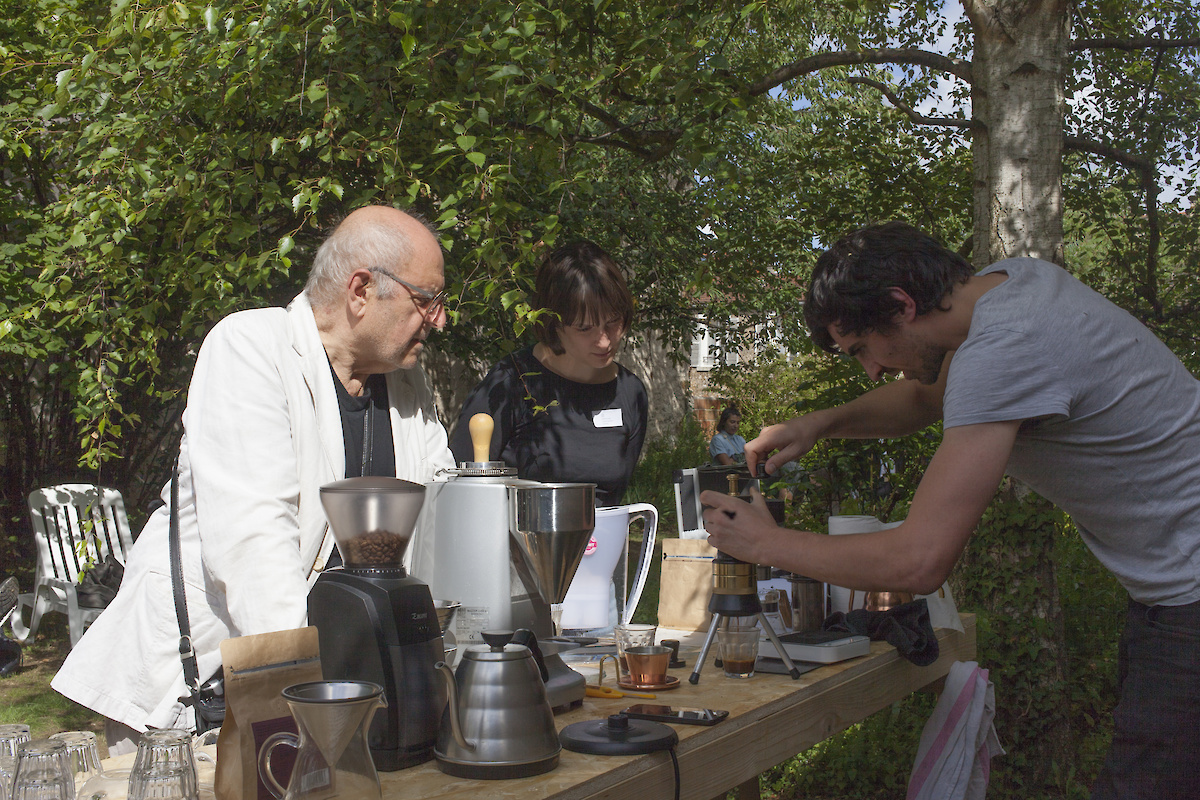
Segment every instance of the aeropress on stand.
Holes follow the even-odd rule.
[[[762,629],[773,644],[793,680],[798,679],[802,673],[794,664],[763,612],[757,589],[756,566],[718,551],[713,563],[713,590],[708,607],[713,616],[701,651],[688,681],[693,685],[698,684],[701,671],[718,630],[722,624],[728,625],[733,618],[756,617]],[[739,497],[737,474],[729,474],[729,496]],[[771,509],[777,523],[782,523],[783,511],[782,503],[777,503],[778,509]]]

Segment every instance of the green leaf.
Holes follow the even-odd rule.
[[[503,308],[508,309],[520,300],[524,299],[525,295],[524,291],[518,289],[514,290],[511,290],[502,294],[500,299]]]
[[[315,102],[325,97],[328,91],[326,84],[323,80],[314,80],[309,85],[306,92],[306,96],[310,102]]]

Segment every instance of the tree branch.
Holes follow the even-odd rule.
[[[1157,169],[1153,163],[1109,145],[1074,136],[1064,135],[1064,148],[1098,155],[1115,161],[1138,175],[1143,196],[1148,245],[1144,272],[1138,294],[1150,304],[1155,318],[1161,318],[1163,310],[1158,294],[1157,267],[1159,244],[1161,237],[1158,208],[1158,195],[1159,191]]]
[[[951,118],[929,117],[920,114],[907,104],[902,101],[891,89],[881,82],[862,77],[852,76],[847,79],[850,83],[870,86],[881,93],[898,109],[907,115],[916,124],[967,129],[983,129],[984,125],[976,120]]]
[[[1090,49],[1119,49],[1127,51],[1150,48],[1161,49],[1192,47],[1200,46],[1200,38],[1180,39],[1166,39],[1154,37],[1131,38],[1099,37],[1094,38],[1075,40],[1069,44],[1068,50],[1072,52]]]
[[[1064,135],[1063,142],[1065,149],[1089,153],[1116,161],[1126,168],[1141,173],[1151,169],[1151,164],[1147,161],[1134,155],[1109,145],[1080,137],[1069,135]]]
[[[868,64],[894,63],[921,66],[949,73],[970,84],[970,62],[962,59],[950,58],[936,53],[910,48],[882,48],[872,50],[832,52],[811,56],[778,68],[750,84],[746,90],[751,97],[763,94],[788,81],[829,67]]]

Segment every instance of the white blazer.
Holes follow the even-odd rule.
[[[343,432],[333,377],[307,297],[300,295],[287,307],[238,312],[220,321],[205,339],[198,356],[183,417],[184,432],[180,446],[179,525],[187,606],[201,678],[206,678],[220,667],[219,643],[226,638],[306,626],[308,591],[334,546],[319,497],[320,486],[345,476]],[[178,701],[186,693],[178,649],[179,633],[173,601],[168,542],[169,508],[163,505],[152,514],[132,548],[119,594],[79,641],[52,682],[53,688],[79,703],[134,728],[190,726],[193,712]],[[417,367],[386,375],[397,477],[421,483],[454,464],[424,371]],[[407,557],[411,567],[413,552],[427,553],[431,521],[423,516]],[[170,503],[170,483],[162,489],[163,502]],[[429,574],[426,562],[418,574]]]

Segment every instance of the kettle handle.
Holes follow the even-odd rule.
[[[476,748],[474,744],[467,741],[463,734],[459,716],[459,702],[457,688],[454,673],[444,661],[440,661],[435,664],[435,669],[439,671],[446,685],[449,705],[448,714],[450,721],[452,734],[458,746],[469,752],[473,752]]]
[[[296,734],[286,731],[281,731],[273,734],[265,741],[259,753],[258,764],[259,775],[271,793],[277,798],[283,799],[287,791],[276,779],[271,769],[271,755],[274,748],[279,745],[287,745],[295,749],[299,749],[299,739]]]
[[[544,656],[539,647],[536,636],[533,632],[528,629],[518,629],[512,637],[511,642],[514,644],[518,644],[526,647],[530,650],[539,670],[543,683],[548,682],[550,678],[548,670],[545,663]]]

